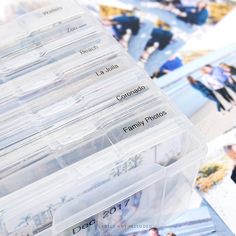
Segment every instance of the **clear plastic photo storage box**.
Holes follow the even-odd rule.
[[[0,71],[0,114],[1,118],[0,137],[0,236],[30,236],[34,235],[61,236],[117,236],[164,225],[188,208],[196,175],[202,159],[206,153],[206,147],[201,137],[184,115],[172,106],[169,100],[108,33],[102,28],[100,23],[75,1],[65,1],[61,0],[16,19],[0,27],[5,36],[0,41],[1,62]]]

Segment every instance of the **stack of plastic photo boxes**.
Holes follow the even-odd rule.
[[[158,227],[167,223],[187,208],[191,196],[193,183],[200,163],[206,152],[204,145],[188,120],[171,105],[169,101],[119,45],[86,10],[73,1],[54,1],[53,4],[18,18],[1,26],[0,53],[0,110],[1,114],[0,139],[0,236],[11,236],[53,235],[58,236],[87,235],[91,236],[124,235],[153,226]]]

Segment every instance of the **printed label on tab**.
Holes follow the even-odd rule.
[[[64,26],[64,30],[65,29],[67,33],[71,33],[79,30],[85,27],[86,25],[87,27],[87,23],[82,20],[81,17],[80,18],[73,22],[73,21],[68,24]]]
[[[31,32],[39,30],[47,26],[47,27],[54,24],[58,22],[64,21],[64,20],[81,14],[81,8],[79,5],[72,1],[67,1],[63,2],[60,2],[60,4],[51,4],[45,7],[25,15],[21,18],[21,22],[25,25],[27,29]]]
[[[107,66],[103,68],[102,68],[94,73],[97,75],[95,76],[100,77],[107,74],[112,72],[116,70],[116,71],[120,69],[120,68],[119,64],[112,64]]]
[[[149,89],[147,85],[141,85],[134,87],[123,93],[116,96],[116,100],[120,102],[124,101],[130,98],[132,98],[132,97],[142,93],[148,90]]]
[[[42,15],[46,16],[54,13],[59,11],[63,10],[63,7],[61,6],[57,6],[59,7],[52,7],[48,9],[43,9],[45,10],[41,11]]]
[[[112,59],[112,62],[103,63],[104,65],[97,66],[98,62],[94,62],[93,65],[88,65],[91,67],[90,68],[94,68],[92,70],[90,69],[88,73],[87,70],[85,75],[88,81],[90,79],[92,80],[97,79],[101,79],[101,80],[106,78],[123,72],[127,70],[128,68],[128,67],[124,61],[121,61],[118,57],[116,60]],[[86,66],[85,68],[88,70],[88,69]],[[95,65],[94,65],[95,63],[97,64]]]
[[[133,120],[126,123],[119,124],[117,127],[108,132],[109,137],[113,143],[116,143],[120,141],[133,135],[135,135],[146,130],[147,129],[155,126],[158,125],[164,121],[173,117],[173,111],[167,106],[162,106],[157,109],[151,111]]]
[[[85,47],[85,48],[79,50],[79,53],[82,55],[90,53],[100,48],[100,46],[102,42],[102,41],[103,40],[99,39],[95,41],[94,44],[95,45]]]

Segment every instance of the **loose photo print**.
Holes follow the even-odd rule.
[[[175,29],[158,15],[151,14],[140,9],[136,8],[134,4],[128,2],[124,3],[120,1],[104,1],[96,2],[90,1],[85,3],[94,15],[99,19],[105,27],[121,44],[136,61],[138,62],[140,66],[144,67],[148,70],[153,67],[160,66],[174,53],[185,44],[185,40],[176,28]]]
[[[216,235],[216,230],[214,222],[210,213],[207,207],[203,206],[202,207],[193,209],[187,211],[169,224],[169,225],[158,227],[158,228],[153,226],[147,229],[145,225],[134,225],[127,230],[122,236],[178,236],[182,236],[186,235],[191,236],[207,236],[205,235],[211,236]]]
[[[179,108],[183,112],[188,116],[205,137],[207,141],[210,141],[222,134],[236,125],[236,80],[235,76],[236,56],[236,45],[230,45],[199,58],[180,68],[156,80],[156,83],[160,86]],[[177,56],[176,58],[172,60],[179,61]]]
[[[234,9],[235,3],[230,1],[218,3],[218,2],[205,0],[201,1],[154,1],[130,0],[126,1],[120,0],[111,1],[101,0],[95,0],[91,1],[84,1],[84,3],[91,11],[95,16],[101,19],[102,23],[140,65],[145,68],[148,74],[153,78],[162,76],[167,70],[170,71],[178,68],[184,64],[183,60],[175,55],[184,45],[194,38],[201,38],[211,30],[217,24]],[[172,65],[166,68],[165,62]]]
[[[235,44],[207,53],[203,56],[198,57],[193,61],[171,73],[168,73],[156,80],[157,84],[169,95],[172,100],[179,108],[183,112],[189,117],[208,143],[208,154],[201,167],[196,182],[196,188],[222,219],[230,230],[234,233],[236,232],[235,223],[235,216],[234,200],[236,196],[236,174],[235,170],[236,150],[236,128],[236,80],[235,76],[236,60],[236,45]]]
[[[221,218],[232,232],[235,236],[236,228],[235,224],[236,210],[235,204],[236,192],[236,128],[234,128],[221,135],[207,144],[209,149],[207,159],[200,169],[196,182],[196,187],[200,193]]]

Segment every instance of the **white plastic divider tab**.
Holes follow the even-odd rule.
[[[48,44],[52,44],[52,42],[56,43],[59,45],[69,40],[73,41],[73,35],[78,33],[83,34],[84,31],[96,32],[103,31],[98,27],[94,27],[94,23],[89,16],[85,15],[81,15],[76,18],[71,22],[70,21],[64,24],[59,21],[57,26],[52,26],[52,30],[46,30],[40,33],[26,37],[20,40],[16,40],[15,44],[9,45],[1,52],[0,59],[1,63],[14,59],[14,57],[26,54],[33,50],[41,48]]]
[[[0,51],[4,56],[4,52],[7,51],[9,46],[14,46],[14,42],[16,41],[24,38],[27,37],[27,32],[26,30],[22,28],[22,26],[18,20],[19,19],[16,19],[0,26],[1,39],[0,40]]]
[[[43,128],[50,128],[49,130],[44,132],[40,135],[35,136],[34,139],[36,143],[39,136],[39,140],[43,134],[46,138],[47,133],[51,133],[55,130],[62,129],[63,126],[66,127],[66,124],[73,121],[84,119],[86,114],[90,117],[94,115],[100,111],[104,111],[104,109],[111,109],[113,105],[113,107],[120,106],[120,110],[122,107],[132,105],[133,101],[134,102],[142,101],[145,97],[156,96],[154,92],[151,88],[149,83],[146,82],[146,80],[142,80],[142,76],[135,76],[133,75],[139,71],[132,71],[133,80],[130,78],[131,91],[133,91],[134,86],[138,88],[143,85],[147,89],[143,91],[139,91],[125,102],[120,103],[120,102],[116,97],[123,93],[123,85],[121,80],[116,80],[114,76],[114,81],[113,85],[117,84],[117,86],[111,88],[108,94],[105,93],[106,89],[107,89],[106,84],[101,81],[94,87],[96,91],[84,89],[89,92],[86,97],[86,92],[82,90],[80,96],[67,97],[63,100],[57,104],[52,105],[51,107],[39,110],[38,114],[40,115],[40,119],[38,120],[38,124],[35,123],[39,131],[42,125],[41,131],[43,131]],[[18,109],[17,112],[18,119],[22,119],[26,115],[26,111],[22,110],[20,114]],[[14,122],[17,117],[13,116],[11,118],[7,115],[8,123],[11,121]],[[32,111],[36,112],[31,105],[28,105],[28,113],[32,112]],[[71,118],[64,119],[67,117],[62,114],[66,112]],[[18,127],[22,133],[24,129],[22,125]],[[99,97],[99,99],[94,99],[101,93],[105,95]],[[8,162],[12,159],[5,154]],[[35,108],[39,109],[40,104],[38,103]],[[36,117],[32,115],[33,120],[37,121]],[[82,97],[84,97],[83,101],[77,100]],[[90,108],[90,110],[86,110],[86,106]],[[23,147],[23,153],[26,147]],[[25,122],[27,126],[29,122]],[[44,102],[51,101],[51,99],[46,101]],[[20,123],[16,123],[15,126],[16,126]],[[105,87],[101,86],[103,83]],[[79,107],[77,109],[77,102]],[[16,149],[19,151],[19,147]],[[65,105],[62,107],[63,103]],[[70,111],[73,113],[68,113]]]
[[[100,50],[101,51],[103,47],[107,47],[110,43],[109,39],[108,37],[92,33],[89,31],[83,34],[79,33],[78,34],[75,41],[62,39],[61,38],[61,42],[56,41],[42,47],[33,50],[24,54],[17,55],[9,60],[4,61],[1,65],[0,72],[1,75],[7,77],[6,79],[9,80],[9,78],[14,78],[23,74],[29,72],[33,70],[62,59],[76,53],[79,53],[81,57],[87,54],[91,54],[95,51]]]
[[[108,136],[110,139],[114,144],[121,141],[123,139],[136,134],[142,132],[147,129],[160,124],[163,122],[174,118],[174,111],[167,104],[163,104],[158,107],[155,107],[155,109],[147,110],[144,114],[142,113],[138,116],[134,117],[134,114],[131,119],[127,119],[121,123],[116,122],[117,125],[113,128],[109,130],[106,126],[105,129],[108,129]]]
[[[72,0],[65,1],[61,0],[57,0],[52,3],[53,4],[48,4],[48,5],[44,7],[29,13],[20,17],[19,20],[24,26],[27,30],[29,34],[31,34],[35,32],[47,29],[53,27],[57,22],[66,21],[70,19],[72,19],[76,16],[84,12],[84,8],[82,7],[74,1]]]

